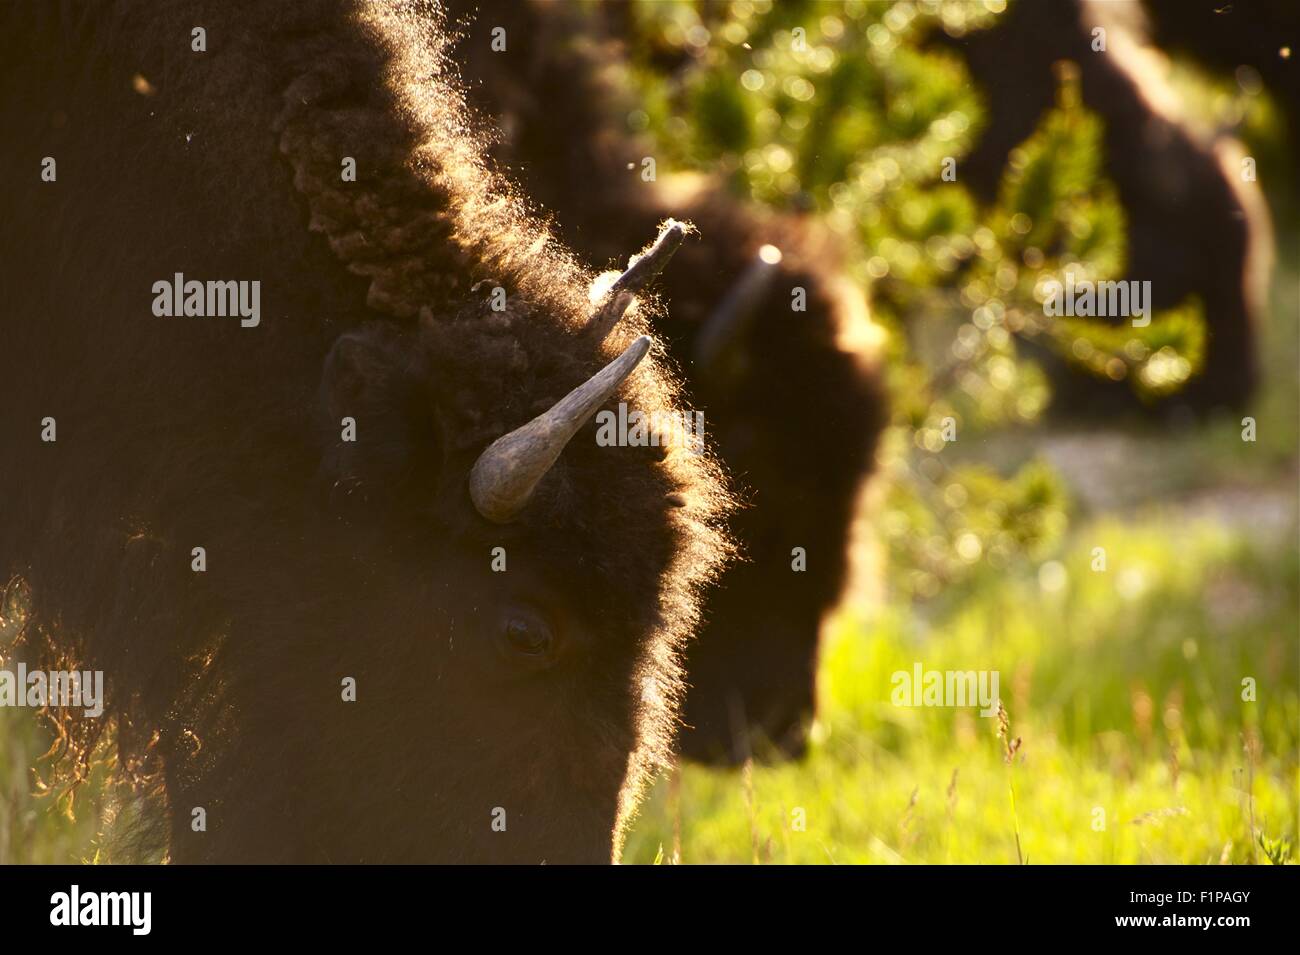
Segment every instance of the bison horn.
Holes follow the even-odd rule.
[[[679,247],[691,226],[669,218],[662,224],[660,233],[648,249],[631,259],[627,269],[612,283],[601,302],[589,320],[586,331],[599,341],[603,341],[631,305],[635,294],[647,285],[650,280],[660,273]]]
[[[723,300],[707,320],[698,337],[695,348],[695,360],[698,367],[707,368],[714,363],[730,343],[737,339],[748,326],[756,312],[762,296],[766,291],[782,258],[781,250],[771,245],[763,245],[747,269],[734,283]]]
[[[644,335],[639,337],[618,357],[538,417],[494,441],[478,458],[470,473],[469,488],[471,498],[480,515],[496,523],[506,523],[515,517],[527,504],[537,484],[552,466],[569,441],[598,408],[614,394],[648,352],[652,340]]]

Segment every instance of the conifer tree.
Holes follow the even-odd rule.
[[[955,36],[993,26],[1004,3],[737,1],[723,4],[688,1],[629,7],[634,82],[644,107],[628,118],[633,129],[650,131],[664,160],[678,169],[721,172],[739,194],[785,209],[806,210],[823,218],[849,244],[851,269],[870,297],[874,319],[892,330],[890,362],[896,426],[889,468],[894,473],[885,530],[894,548],[899,584],[919,595],[937,594],[977,563],[995,567],[1048,550],[1064,528],[1064,494],[1051,469],[1035,461],[1006,480],[983,468],[954,464],[945,452],[956,438],[1037,421],[1051,399],[1044,363],[1067,364],[1078,372],[1128,383],[1143,398],[1175,392],[1201,366],[1205,326],[1195,300],[1138,326],[1085,315],[1054,315],[1046,304],[1054,289],[1121,278],[1127,253],[1124,211],[1102,171],[1102,125],[1081,103],[1074,71],[1062,64],[1056,105],[1043,115],[1034,134],[1010,155],[994,204],[984,207],[962,185],[961,162],[979,135],[986,109],[960,58],[930,41],[939,30]]]

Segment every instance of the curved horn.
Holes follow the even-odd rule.
[[[670,218],[662,224],[660,233],[649,247],[631,259],[627,268],[611,285],[601,303],[587,322],[586,331],[602,342],[631,305],[635,294],[647,285],[665,266],[682,243],[685,235],[694,227]]]
[[[479,514],[496,523],[506,523],[518,514],[528,502],[537,484],[549,470],[572,437],[605,401],[612,396],[645,356],[651,345],[651,339],[644,335],[639,337],[617,358],[538,417],[494,441],[478,458],[469,476],[470,496]]]
[[[758,251],[752,262],[732,286],[723,300],[707,320],[697,339],[694,351],[696,364],[706,368],[714,363],[729,344],[746,329],[756,312],[761,298],[768,288],[782,259],[782,252],[774,245],[764,245]]]

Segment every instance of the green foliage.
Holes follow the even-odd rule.
[[[931,484],[953,485],[936,432],[950,418],[965,441],[984,431],[1034,422],[1051,401],[1048,381],[1037,361],[1045,352],[1087,374],[1124,381],[1146,400],[1174,392],[1201,369],[1205,351],[1204,321],[1196,301],[1153,317],[1148,326],[1115,325],[1101,319],[1051,317],[1043,304],[1054,282],[1111,280],[1123,275],[1127,253],[1125,218],[1113,186],[1102,178],[1102,123],[1081,105],[1076,70],[1061,66],[1058,103],[1045,113],[1032,136],[1012,152],[994,204],[982,207],[961,183],[960,164],[984,123],[984,108],[961,60],[925,41],[936,29],[958,34],[992,25],[1002,4],[662,2],[635,6],[634,76],[645,106],[632,122],[654,133],[664,169],[722,170],[740,192],[772,205],[815,211],[848,242],[853,275],[870,289],[875,319],[895,330],[889,364],[897,424],[911,440],[892,441],[888,466],[896,479],[885,521],[915,539],[906,547],[890,544],[906,594],[934,593],[959,579],[958,568],[1033,542],[1002,528],[996,541],[960,527]],[[984,473],[978,504],[1023,517],[1021,477]],[[1056,497],[1046,496],[1037,524],[1063,527],[1064,513]],[[954,556],[958,539],[976,559]]]
[[[949,22],[958,31],[992,20],[984,6],[857,3],[735,2],[712,6],[688,3],[638,4],[629,9],[636,24],[633,73],[647,107],[639,120],[655,134],[661,150],[675,166],[729,170],[739,189],[771,204],[829,210],[837,198],[863,204],[883,200],[888,186],[937,178],[941,158],[966,152],[974,134],[970,120],[979,110],[959,60],[950,54],[919,50],[916,43],[938,23]]]
[[[924,42],[938,28],[957,35],[992,24],[1003,4],[745,2],[722,4],[666,3],[635,6],[634,78],[645,105],[632,122],[653,132],[668,168],[723,170],[743,193],[773,205],[816,210],[851,243],[856,278],[870,286],[877,316],[911,339],[934,336],[925,325],[942,324],[952,352],[899,347],[894,365],[919,364],[906,384],[923,386],[920,397],[964,411],[963,424],[984,428],[1033,421],[1049,401],[1045,382],[1016,343],[1029,339],[1089,374],[1128,381],[1142,397],[1163,396],[1181,387],[1203,365],[1204,321],[1195,302],[1159,319],[1160,331],[1124,333],[1100,320],[1053,321],[1043,313],[1045,291],[1068,274],[1089,282],[1120,277],[1126,259],[1125,220],[1113,187],[1101,177],[1102,122],[1080,104],[1076,69],[1061,66],[1059,104],[1044,115],[1035,133],[1010,155],[995,205],[981,209],[959,181],[960,162],[984,123],[984,109],[960,59]]]
[[[889,488],[889,498],[879,530],[888,548],[891,592],[901,598],[932,598],[942,594],[946,603],[955,604],[966,598],[983,575],[1004,573],[1007,569],[1040,559],[1058,543],[1066,527],[1066,492],[1055,472],[1041,462],[1031,462],[1006,481],[983,465],[959,465],[932,478],[922,473],[910,481],[894,481]]]
[[[1205,361],[1205,326],[1199,300],[1193,299],[1180,308],[1156,313],[1145,328],[1101,327],[1085,320],[1061,318],[1052,332],[1060,341],[1069,343],[1068,356],[1073,363],[1095,374],[1129,378],[1142,397],[1159,396],[1177,391]]]
[[[1123,258],[1123,216],[1112,190],[1105,186],[1092,196],[1099,177],[1102,128],[1099,120],[1080,106],[1074,71],[1062,70],[1062,90],[1058,107],[1047,112],[1033,135],[1009,155],[993,216],[995,233],[1009,252],[1021,253],[1031,247],[1051,254],[1072,248],[1073,240],[1079,239],[1080,221],[1090,221],[1089,210],[1099,213],[1094,218],[1111,220],[1120,227],[1107,232],[1118,248],[1110,248],[1094,243],[1106,258],[1104,265],[1093,265],[1092,270],[1098,278],[1111,277]]]
[[[1053,283],[1115,281],[1127,268],[1127,224],[1114,187],[1103,175],[1101,120],[1081,106],[1075,70],[1062,66],[1057,101],[1010,158],[993,204],[981,204],[962,185],[961,162],[984,124],[984,106],[959,61],[925,41],[937,29],[956,35],[992,24],[1001,3],[903,3],[683,3],[639,5],[637,79],[665,169],[721,170],[740,193],[782,208],[814,211],[847,241],[855,278],[869,289],[875,319],[892,331],[888,364],[895,421],[882,456],[888,481],[875,528],[887,556],[885,606],[867,620],[844,615],[822,658],[820,716],[807,762],[733,774],[686,767],[673,785],[661,787],[628,844],[628,861],[647,860],[682,833],[669,858],[692,862],[749,860],[788,862],[1287,862],[1296,839],[1296,750],[1300,711],[1293,609],[1300,590],[1293,540],[1263,544],[1221,526],[1151,509],[1123,520],[1081,517],[1064,482],[1041,457],[981,451],[984,440],[1036,423],[1051,398],[1042,357],[1127,385],[1146,400],[1174,393],[1201,370],[1206,359],[1205,320],[1198,300],[1153,315],[1145,326],[1047,314],[1044,304]],[[1117,499],[1155,500],[1216,480],[1272,481],[1270,466],[1294,458],[1294,415],[1282,410],[1255,454],[1245,455],[1235,422],[1188,440],[1150,436]],[[973,660],[999,668],[1016,732],[1025,741],[1014,768],[1015,815],[1008,803],[1008,775],[992,726],[966,712],[889,706],[890,675],[922,658],[930,668],[969,669]],[[1243,104],[1219,88],[1206,114],[1260,124],[1264,103]],[[1269,706],[1244,703],[1238,681],[1249,673],[1272,686]],[[711,89],[724,138],[691,105],[695,89]],[[1241,737],[1257,739],[1264,756],[1247,767]],[[795,807],[808,817],[806,833],[791,825]],[[795,28],[804,27],[805,49],[794,49]],[[1294,334],[1285,350],[1293,380]]]

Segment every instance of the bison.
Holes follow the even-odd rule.
[[[23,615],[18,653],[46,667],[103,671],[107,700],[101,721],[52,707],[74,781],[100,745],[112,746],[118,769],[166,809],[136,840],[176,862],[610,862],[642,785],[670,750],[683,680],[679,652],[696,621],[698,596],[731,552],[723,526],[730,495],[715,459],[690,447],[605,447],[595,441],[594,413],[617,400],[645,410],[686,408],[684,395],[647,332],[651,308],[634,300],[688,231],[673,221],[611,287],[581,267],[485,158],[482,131],[464,109],[441,12],[424,4],[354,0],[51,3],[5,3],[2,28],[4,346],[0,349],[0,568]]]
[[[962,177],[981,197],[992,200],[1010,151],[1029,136],[1054,96],[1053,64],[1062,59],[1078,63],[1082,99],[1104,122],[1105,173],[1114,181],[1127,217],[1128,264],[1126,278],[1151,281],[1155,309],[1173,308],[1194,295],[1203,305],[1208,336],[1204,370],[1182,390],[1157,402],[1159,412],[1204,414],[1246,406],[1258,380],[1257,336],[1266,303],[1271,254],[1271,224],[1259,187],[1244,178],[1239,147],[1226,136],[1207,137],[1196,132],[1180,113],[1180,102],[1144,38],[1137,5],[1070,0],[1012,4],[993,29],[973,32],[952,42],[962,50],[974,80],[989,104],[989,121],[974,150],[962,163]],[[1058,372],[1055,376],[1054,411],[1071,416],[1121,413],[1134,409],[1133,392],[1126,382],[1106,382]]]
[[[1215,0],[1143,0],[1142,6],[1150,22],[1151,39],[1162,49],[1184,51],[1209,68],[1221,73],[1237,72],[1244,66],[1251,70],[1272,95],[1285,122],[1287,136],[1292,154],[1300,147],[1300,84],[1297,80],[1296,45],[1300,40],[1300,11],[1287,0],[1260,0],[1248,5],[1223,4]]]
[[[684,246],[662,286],[670,316],[659,326],[672,357],[684,370],[720,455],[741,486],[745,504],[730,524],[744,557],[728,568],[709,599],[699,636],[687,647],[688,681],[681,752],[697,760],[728,764],[755,754],[799,755],[815,709],[817,656],[822,619],[841,598],[851,574],[849,531],[888,416],[878,329],[870,323],[864,294],[843,274],[839,244],[807,218],[770,213],[732,196],[721,182],[658,169],[653,181],[643,175],[650,146],[626,130],[621,119],[636,105],[626,101],[625,63],[611,22],[626,11],[611,6],[592,16],[570,3],[485,4],[455,0],[448,7],[461,30],[455,58],[465,78],[470,101],[500,129],[495,155],[517,173],[571,245],[596,262],[616,260],[629,236],[638,236],[674,209],[698,225],[700,237]],[[798,294],[806,295],[805,310],[791,308]]]

